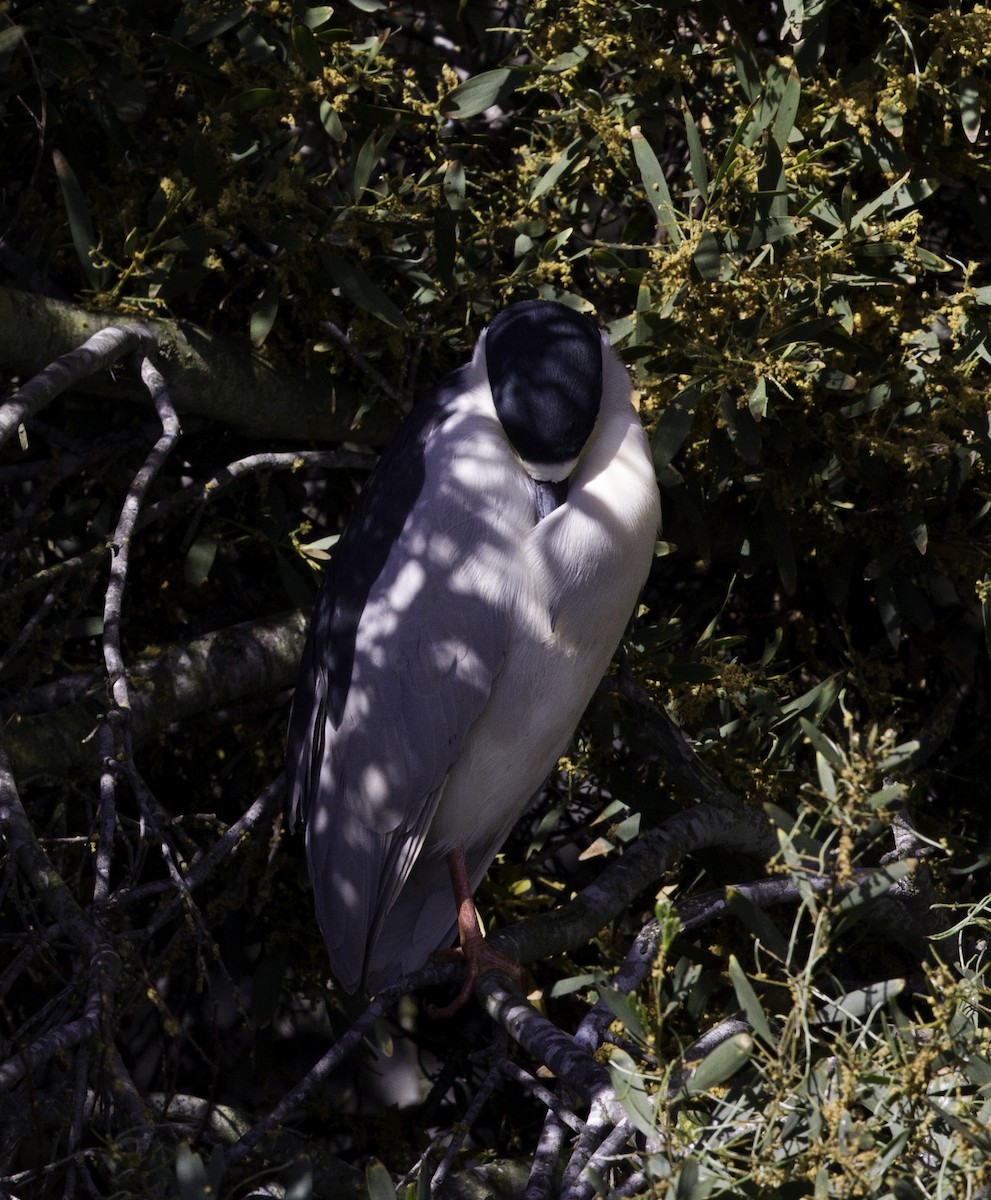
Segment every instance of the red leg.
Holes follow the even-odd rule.
[[[467,974],[461,990],[451,1003],[441,1008],[428,1005],[428,1011],[433,1018],[446,1018],[458,1012],[470,998],[481,975],[490,970],[502,970],[522,988],[524,971],[516,962],[488,946],[480,928],[468,877],[464,851],[460,846],[447,853],[447,861],[457,907],[458,919],[459,947],[437,951],[432,957],[439,959],[463,959],[467,966]]]

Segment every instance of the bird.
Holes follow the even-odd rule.
[[[470,360],[411,408],[363,487],[325,571],[313,610],[291,709],[287,742],[287,791],[291,826],[302,820],[316,912],[334,978],[347,993],[377,993],[423,965],[457,936],[471,970],[452,1010],[467,999],[478,973],[507,962],[484,946],[473,902],[474,892],[508,835],[565,750],[619,643],[650,569],[660,522],[660,499],[648,442],[632,399],[629,375],[594,319],[556,300],[523,300],[502,308],[481,333]]]

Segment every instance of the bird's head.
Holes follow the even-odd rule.
[[[509,440],[534,480],[557,481],[567,479],[596,423],[602,394],[602,335],[591,319],[558,302],[537,300],[514,303],[498,313],[479,342],[496,411]]]

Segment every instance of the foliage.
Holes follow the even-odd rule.
[[[672,937],[655,965],[643,1006],[623,1023],[624,1039],[610,1058],[617,1089],[637,1129],[661,1131],[661,1149],[640,1159],[643,1187],[655,1196],[980,1196],[988,1188],[987,1091],[989,1041],[984,903],[956,914],[959,919],[935,939],[935,953],[913,980],[885,973],[898,965],[886,956],[866,982],[854,965],[869,945],[878,954],[870,905],[877,893],[865,887],[823,893],[811,885],[794,829],[782,829],[781,867],[802,897],[792,918],[770,918],[741,891],[729,898],[730,923],[757,936],[746,944],[742,963],[725,945],[707,960]],[[684,1049],[685,1030],[711,1023],[720,1009],[728,1015],[722,1038],[704,1054]],[[734,1016],[742,1016],[751,1033],[736,1033]]]
[[[283,1],[24,3],[0,6],[0,107],[7,179],[0,195],[0,268],[18,285],[135,318],[162,316],[243,339],[284,375],[325,373],[329,390],[365,393],[351,433],[360,444],[463,359],[479,328],[506,301],[539,294],[597,313],[635,375],[662,491],[665,539],[625,656],[649,696],[617,688],[597,697],[543,816],[518,832],[486,893],[504,925],[582,887],[641,833],[697,799],[658,748],[661,704],[728,790],[769,814],[781,847],[765,871],[794,885],[793,900],[769,914],[738,891],[716,942],[700,941],[688,919],[693,894],[751,879],[753,862],[702,850],[665,887],[686,927],[667,939],[638,998],[614,1000],[625,1033],[611,1063],[642,1147],[633,1165],[646,1192],[663,1196],[975,1196],[985,1180],[989,1021],[984,997],[988,814],[989,468],[988,77],[991,13],[984,5],[792,0],[777,5],[610,0],[321,6]],[[4,1173],[59,1195],[79,1176],[98,1194],[244,1192],[247,1180],[217,1152],[271,1107],[307,1067],[306,1031],[325,1041],[346,1022],[325,986],[298,846],[285,840],[273,800],[190,897],[180,883],[279,771],[286,681],[265,680],[254,702],[158,735],[136,749],[141,776],[120,781],[111,896],[98,921],[124,965],[114,992],[115,1050],[63,1046],[65,1063],[48,1061],[4,1151]],[[57,730],[64,687],[106,712],[103,651],[107,545],[151,437],[142,408],[122,412],[112,398],[69,393],[4,456],[3,707],[15,776],[40,847],[78,905],[92,904],[103,815],[96,757],[37,777],[18,773],[17,739],[46,721]],[[313,594],[299,542],[333,544],[362,472],[271,469],[236,487],[201,486],[258,447],[192,416],[145,502],[156,507],[134,541],[122,632],[128,662],[218,628],[273,615]],[[451,1064],[425,1110],[352,1121],[348,1085],[309,1106],[302,1132],[257,1155],[293,1194],[367,1185],[331,1159],[382,1157],[396,1178],[417,1158],[434,1113],[461,1116],[475,1067],[421,1025],[417,1035]],[[4,974],[4,1059],[62,1026],[102,977],[64,940],[40,950],[32,933],[54,919],[11,868],[0,896],[13,964]],[[639,905],[569,960],[537,971],[556,1021],[580,1020],[590,977],[603,982],[641,924]],[[154,1149],[128,1131],[136,1109],[99,1113],[100,1087],[130,1075],[156,1116]],[[524,1157],[536,1138],[530,1117],[500,1106],[499,1151]],[[741,1011],[747,1023],[685,1077],[693,1043]],[[947,907],[898,871],[922,855]],[[910,914],[896,945],[875,887]],[[335,1144],[309,1175],[306,1156],[332,1119]],[[370,1166],[368,1189],[393,1187],[383,1167]]]

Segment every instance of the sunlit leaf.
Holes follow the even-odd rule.
[[[976,142],[980,134],[982,119],[981,87],[977,78],[969,73],[962,73],[959,81],[958,100],[962,127],[967,138],[972,144]]]
[[[673,209],[672,198],[662,169],[656,155],[643,134],[639,126],[633,126],[630,131],[635,160],[649,201],[659,223],[673,244],[678,244],[684,239]]]
[[[253,345],[257,348],[261,347],[274,325],[277,316],[279,305],[279,288],[277,283],[272,281],[266,287],[250,309],[250,338]]]
[[[905,877],[916,866],[913,861],[900,859],[874,871],[864,880],[855,886],[835,903],[834,910],[838,913],[849,912],[886,894],[895,882]]]
[[[634,1060],[626,1051],[614,1048],[609,1061],[609,1070],[615,1092],[631,1122],[643,1134],[649,1136],[653,1134],[655,1129],[655,1105],[647,1090],[645,1082]]]
[[[502,102],[528,77],[528,71],[512,68],[499,68],[474,75],[448,93],[441,105],[441,111],[447,116],[461,121],[478,115],[487,109]]]
[[[218,544],[216,539],[208,535],[201,535],[192,544],[187,552],[184,565],[184,579],[193,586],[201,586],[208,578],[217,554]]]
[[[694,1068],[681,1089],[688,1096],[698,1095],[721,1084],[731,1077],[745,1065],[752,1055],[754,1048],[754,1041],[748,1034],[740,1033],[725,1040],[707,1055],[698,1066]]]
[[[613,988],[600,984],[597,988],[599,1000],[622,1024],[625,1030],[634,1038],[641,1042],[646,1042],[646,1032],[639,1016],[630,1002],[630,998]]]
[[[689,149],[689,162],[693,182],[703,201],[708,199],[709,176],[707,162],[699,132],[690,108],[687,102],[683,97],[681,107],[685,122],[686,138]]]
[[[776,1046],[776,1039],[773,1035],[763,1008],[747,976],[735,955],[729,957],[729,973],[740,1006],[748,1023],[757,1035],[769,1046]]]
[[[867,1015],[876,1008],[889,1003],[905,990],[905,981],[901,979],[891,979],[856,990],[834,1000],[821,1005],[812,1018],[813,1024],[825,1024],[847,1019],[857,1020]]]

